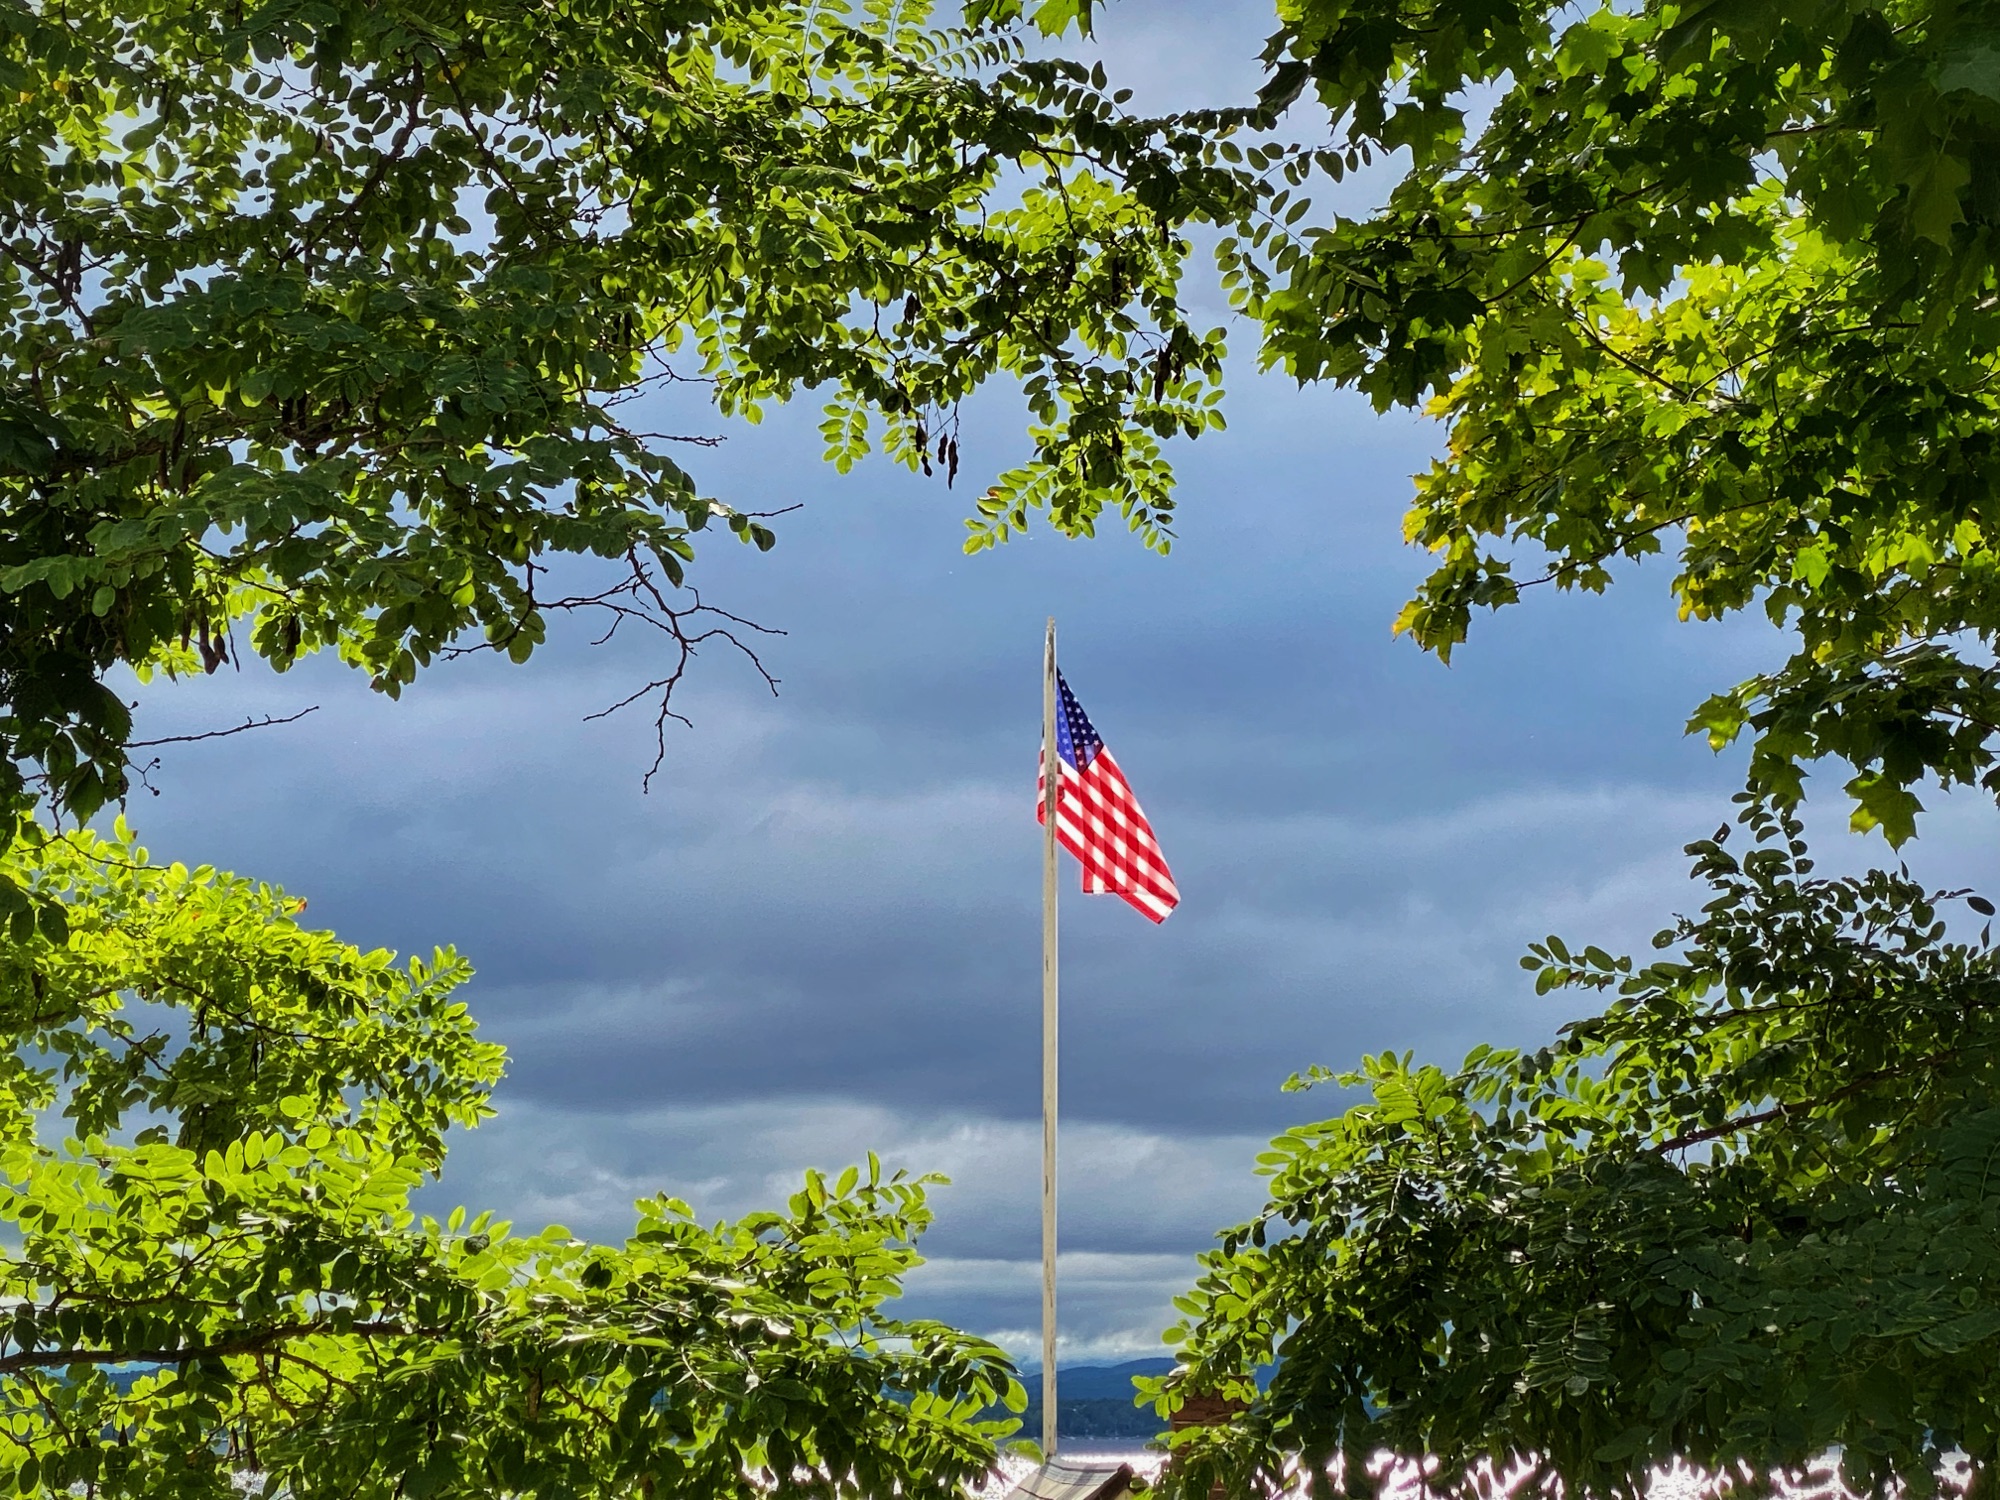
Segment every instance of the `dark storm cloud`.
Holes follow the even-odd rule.
[[[1425,563],[1400,545],[1398,519],[1436,435],[1427,425],[1245,374],[1229,399],[1230,430],[1182,450],[1182,542],[1163,561],[1115,532],[1079,545],[1040,535],[970,560],[957,547],[969,497],[874,464],[840,480],[821,466],[809,407],[695,456],[704,487],[749,510],[807,501],[769,557],[711,539],[695,575],[710,600],[790,633],[758,642],[782,697],[722,651],[698,664],[651,796],[640,792],[652,745],[644,709],[594,723],[585,717],[656,674],[641,641],[590,650],[573,630],[524,669],[485,660],[438,669],[392,705],[325,661],[277,678],[259,669],[144,692],[141,735],[173,734],[322,702],[301,725],[168,752],[132,816],[161,856],[225,864],[309,895],[312,915],[354,941],[419,951],[449,940],[480,966],[468,1000],[513,1057],[497,1120],[455,1145],[446,1182],[429,1195],[615,1237],[637,1195],[670,1190],[716,1216],[782,1201],[805,1166],[837,1167],[874,1147],[896,1165],[951,1174],[912,1300],[923,1311],[1031,1345],[1036,1309],[1038,850],[1032,815],[1042,617],[1061,618],[1065,671],[1151,812],[1187,901],[1158,931],[1113,900],[1065,896],[1064,1347],[1075,1355],[1143,1352],[1214,1229],[1255,1210],[1257,1142],[1287,1122],[1336,1110],[1337,1097],[1276,1092],[1293,1069],[1393,1047],[1453,1059],[1477,1041],[1538,1039],[1566,1017],[1565,1004],[1534,998],[1514,961],[1525,942],[1554,930],[1613,947],[1637,945],[1676,907],[1694,904],[1678,847],[1721,817],[1737,771],[1679,733],[1689,708],[1776,654],[1766,631],[1679,625],[1656,567],[1603,599],[1544,597],[1484,620],[1448,671],[1388,633]],[[1265,7],[1149,3],[1108,15],[1105,49],[1161,103],[1217,103],[1253,79]],[[1018,412],[990,401],[968,421],[964,482],[1017,460]],[[1992,857],[1947,815],[1924,841],[1953,879],[1991,883]]]
[[[315,909],[402,948],[449,935],[481,964],[481,1010],[514,1048],[513,1096],[601,1115],[653,1101],[860,1097],[1018,1117],[1035,1109],[1037,844],[1027,814],[1034,756],[1036,608],[1055,599],[1072,680],[1149,805],[1189,901],[1157,932],[1115,902],[1071,902],[1066,957],[1073,1116],[1200,1131],[1263,1129],[1288,1117],[1274,1087],[1292,1068],[1414,1038],[1465,1046],[1486,1031],[1548,1024],[1512,967],[1521,943],[1590,903],[1642,850],[1658,880],[1673,880],[1671,852],[1712,815],[1701,786],[1725,770],[1672,732],[1706,679],[1660,658],[1640,596],[1582,609],[1551,600],[1570,629],[1526,621],[1535,652],[1511,649],[1502,618],[1451,673],[1387,636],[1386,623],[1414,573],[1393,532],[1417,433],[1356,423],[1333,485],[1320,476],[1318,433],[1269,422],[1245,421],[1255,469],[1220,441],[1195,456],[1184,545],[1163,561],[1111,536],[1089,547],[1038,540],[987,558],[953,556],[951,499],[879,474],[872,505],[835,483],[769,559],[724,549],[707,574],[710,593],[794,633],[766,648],[787,689],[774,703],[726,657],[704,663],[656,792],[639,796],[646,721],[583,722],[646,668],[637,653],[560,647],[545,665],[441,672],[401,706],[372,702],[329,670],[311,675],[334,696],[311,726],[174,760],[174,780],[220,776],[241,800],[237,837],[266,844],[238,861],[263,872],[309,853]],[[781,439],[758,450],[774,470],[812,474]],[[1606,645],[1649,662],[1643,674],[1608,669]],[[1589,936],[1638,936],[1652,913]],[[241,684],[275,704],[269,678]]]
[[[1388,635],[1387,624],[1423,565],[1398,545],[1396,521],[1429,433],[1254,381],[1235,398],[1233,430],[1185,455],[1184,540],[1164,561],[1113,534],[1085,546],[1040,537],[973,560],[955,549],[960,498],[878,467],[841,482],[817,468],[807,412],[734,440],[709,477],[722,494],[810,498],[768,558],[712,542],[700,561],[707,597],[791,632],[760,646],[785,688],[776,701],[726,653],[702,661],[652,795],[639,793],[650,746],[644,715],[585,720],[650,674],[637,644],[590,651],[573,635],[524,670],[486,661],[443,669],[389,705],[325,662],[280,679],[254,670],[148,693],[143,731],[162,734],[322,701],[302,725],[172,753],[134,815],[163,854],[221,862],[293,885],[343,935],[408,950],[455,941],[480,965],[471,1002],[514,1059],[497,1120],[460,1145],[441,1195],[614,1236],[640,1193],[671,1189],[717,1215],[780,1199],[805,1165],[837,1166],[872,1147],[909,1168],[951,1171],[919,1296],[925,1310],[1009,1335],[1033,1327],[1037,926],[1032,791],[1041,615],[1062,618],[1066,670],[1152,812],[1188,900],[1161,930],[1110,901],[1065,901],[1065,1245],[1101,1260],[1064,1303],[1071,1348],[1112,1352],[1144,1345],[1213,1229],[1254,1209],[1256,1140],[1338,1101],[1276,1092],[1291,1070],[1393,1046],[1452,1057],[1477,1040],[1536,1038],[1563,1018],[1524,986],[1514,960],[1525,940],[1557,928],[1610,944],[1640,942],[1684,891],[1678,844],[1712,826],[1732,771],[1677,735],[1689,704],[1749,668],[1759,641],[1674,626],[1649,583],[1605,601],[1541,600],[1488,622],[1449,672]]]

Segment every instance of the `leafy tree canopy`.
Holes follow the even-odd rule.
[[[1464,639],[1473,610],[1513,602],[1530,583],[1603,590],[1619,561],[1670,550],[1681,614],[1710,619],[1755,605],[1798,635],[1789,662],[1701,705],[1690,726],[1721,746],[1749,732],[1754,788],[1785,803],[1798,798],[1805,764],[1828,755],[1851,763],[1855,823],[1901,842],[1921,807],[1911,787],[1928,777],[2000,791],[1993,746],[2000,719],[1996,384],[2000,369],[2000,35],[1987,8],[1913,0],[1698,0],[1576,7],[1514,0],[1281,0],[1264,105],[1303,117],[1316,101],[1334,117],[1324,150],[1283,158],[1294,186],[1387,156],[1394,182],[1381,209],[1327,223],[1286,202],[1224,249],[1239,299],[1264,325],[1266,358],[1301,379],[1352,382],[1381,405],[1422,405],[1448,424],[1448,451],[1420,481],[1407,532],[1438,561],[1398,625],[1440,654]]]
[[[597,608],[667,633],[669,690],[691,644],[729,625],[680,592],[694,537],[716,516],[758,547],[773,537],[753,508],[708,500],[663,435],[635,428],[629,398],[685,380],[720,412],[748,415],[804,389],[827,392],[826,450],[842,466],[877,444],[909,466],[958,472],[958,403],[996,375],[1021,383],[1031,405],[1033,455],[977,501],[976,543],[1004,538],[1040,505],[1067,531],[1088,531],[1106,506],[1163,546],[1173,511],[1162,439],[1215,425],[1221,338],[1191,327],[1174,297],[1186,221],[1233,211],[1245,189],[1235,174],[1199,164],[1199,135],[1127,117],[1100,70],[1025,59],[1021,18],[987,14],[976,30],[930,26],[928,0],[654,0],[401,0],[365,6],[322,0],[0,0],[0,768],[32,777],[79,816],[123,795],[129,718],[104,673],[212,670],[243,646],[280,667],[329,646],[393,695],[440,653],[469,646],[526,658],[557,611]],[[623,573],[588,598],[551,588],[549,561],[566,553],[620,560]]]
[[[1257,1219],[1226,1232],[1184,1308],[1182,1368],[1156,1391],[1165,1415],[1192,1390],[1234,1394],[1250,1406],[1226,1425],[1177,1433],[1183,1493],[1273,1494],[1302,1456],[1319,1494],[1368,1495],[1367,1460],[1383,1447],[1413,1463],[1435,1458],[1432,1488],[1477,1495],[1480,1461],[1530,1467],[1529,1493],[1638,1497],[1654,1468],[1680,1460],[1740,1476],[1753,1494],[1777,1468],[1804,1467],[1834,1447],[1856,1492],[1934,1494],[1944,1452],[1959,1447],[1987,1475],[2000,1449],[2000,957],[1987,940],[1949,941],[1942,916],[1964,892],[1927,892],[1899,873],[1831,880],[1812,875],[1796,822],[1753,808],[1754,847],[1738,857],[1718,838],[1688,846],[1712,899],[1654,940],[1663,953],[1649,964],[1548,938],[1523,959],[1540,988],[1609,991],[1610,1005],[1534,1053],[1478,1048],[1454,1071],[1385,1053],[1352,1073],[1309,1075],[1366,1091],[1341,1118],[1288,1131],[1261,1160],[1271,1198]],[[1254,1374],[1275,1358],[1277,1373],[1260,1396]]]
[[[0,1003],[12,1041],[0,1077],[0,1482],[27,1494],[228,1497],[244,1471],[298,1500],[415,1496],[931,1497],[946,1500],[991,1464],[997,1424],[977,1417],[992,1402],[1024,1403],[1000,1350],[934,1324],[885,1317],[928,1217],[921,1182],[869,1170],[808,1180],[787,1211],[704,1229],[678,1201],[646,1199],[624,1246],[586,1244],[559,1227],[521,1236],[487,1216],[416,1219],[410,1191],[442,1162],[445,1130],[482,1119],[503,1060],[454,996],[468,966],[448,949],[404,966],[296,925],[300,901],[211,869],[153,865],[128,837],[53,836],[29,827],[7,853],[9,875],[67,911],[66,935],[0,939]]]
[[[2000,1204],[1996,956],[1988,940],[1951,942],[1940,913],[1952,898],[1885,871],[1842,881],[1814,877],[1793,813],[1811,762],[1848,761],[1856,827],[1909,838],[1926,778],[2000,794],[1995,379],[2000,373],[2000,34],[1989,6],[1721,0],[1563,6],[1509,0],[1280,0],[1263,110],[1332,117],[1243,151],[1217,121],[1215,155],[1285,179],[1221,248],[1226,280],[1264,330],[1267,362],[1442,418],[1448,450],[1419,483],[1407,530],[1437,561],[1398,627],[1447,656],[1481,609],[1513,603],[1531,583],[1604,590],[1620,562],[1669,551],[1683,618],[1758,608],[1797,637],[1789,662],[1701,705],[1690,724],[1718,746],[1750,738],[1749,853],[1712,839],[1689,847],[1712,900],[1659,936],[1649,965],[1548,939],[1525,959],[1542,989],[1608,990],[1611,1005],[1532,1054],[1479,1048],[1455,1071],[1392,1055],[1302,1079],[1364,1090],[1364,1103],[1274,1142],[1266,1210],[1224,1236],[1183,1307],[1182,1367],[1152,1390],[1166,1416],[1193,1394],[1235,1397],[1235,1416],[1175,1434],[1177,1494],[1276,1494],[1303,1468],[1317,1494],[1371,1492],[1370,1459],[1386,1448],[1448,1494],[1486,1494],[1485,1465],[1525,1465],[1535,1494],[1637,1497],[1657,1466],[1685,1458],[1755,1490],[1835,1449],[1855,1489],[1933,1494],[1946,1451],[1963,1449],[1982,1493],[2000,1456]],[[1381,207],[1326,222],[1296,195],[1385,159]]]

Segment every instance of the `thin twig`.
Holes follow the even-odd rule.
[[[228,737],[251,730],[293,723],[318,710],[319,705],[314,705],[288,716],[275,718],[267,715],[262,720],[247,720],[242,724],[231,728],[195,734],[171,736],[148,740],[127,742],[126,749],[148,748],[175,743],[188,743]]]
[[[629,572],[621,582],[600,592],[546,601],[533,597],[531,569],[528,608],[534,611],[576,613],[599,610],[609,621],[592,645],[605,645],[627,624],[658,631],[669,639],[670,668],[606,707],[585,716],[585,723],[604,718],[656,694],[655,756],[641,783],[646,791],[666,760],[665,728],[669,720],[687,726],[691,721],[672,708],[672,698],[699,648],[714,641],[730,646],[746,657],[775,697],[779,682],[739,631],[777,637],[786,633],[705,603],[697,589],[663,583],[655,574],[660,560],[651,563],[636,544],[625,553]],[[518,628],[509,634],[474,645],[446,647],[439,655],[451,661],[485,652],[505,650],[518,633]],[[725,512],[733,518],[758,519],[785,514],[798,506],[763,512]],[[693,603],[680,606],[670,600],[669,589],[684,593]]]

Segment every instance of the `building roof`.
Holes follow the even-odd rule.
[[[1117,1500],[1130,1490],[1134,1472],[1129,1464],[1093,1465],[1058,1458],[1046,1461],[1017,1484],[1005,1500]]]

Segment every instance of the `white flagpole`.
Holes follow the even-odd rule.
[[[1057,821],[1060,768],[1056,732],[1056,623],[1051,616],[1047,625],[1044,680],[1043,801],[1045,831],[1043,873],[1043,1033],[1042,1064],[1043,1148],[1042,1175],[1042,1447],[1045,1457],[1054,1457],[1057,1450],[1057,1314],[1056,1310],[1058,1051]]]

